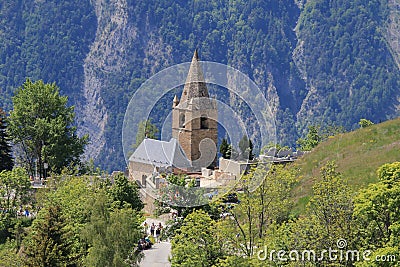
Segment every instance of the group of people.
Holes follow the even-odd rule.
[[[163,228],[163,227],[160,221],[156,227],[154,221],[150,227],[150,235],[154,237],[155,238],[155,242],[159,243],[160,242],[160,238],[161,232]],[[146,224],[148,223],[145,223],[145,228],[147,233],[147,228]]]
[[[145,235],[139,240],[138,245],[139,249],[142,250],[150,248],[153,245],[150,239],[150,235],[152,237],[154,237],[156,243],[158,243],[161,241],[160,238],[163,227],[161,222],[157,225],[153,222],[150,227],[148,225],[146,221],[144,224],[144,226],[146,235]]]
[[[139,250],[143,250],[151,248],[152,244],[152,243],[148,236],[146,235],[144,235],[138,242],[138,248]]]

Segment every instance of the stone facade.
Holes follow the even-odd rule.
[[[217,130],[218,126],[218,117],[216,100],[210,98],[206,84],[204,80],[197,53],[197,51],[195,51],[180,101],[176,96],[173,101],[172,122],[172,134],[173,138],[177,139],[189,160],[192,162],[193,171],[200,171],[202,167],[216,167],[217,142],[218,134]]]

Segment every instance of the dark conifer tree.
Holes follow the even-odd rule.
[[[0,108],[0,171],[5,170],[11,170],[13,167],[13,159],[11,153],[12,148],[11,150],[10,140],[7,133],[6,129],[7,129],[6,115],[4,111]]]

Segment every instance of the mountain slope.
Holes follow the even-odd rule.
[[[186,1],[90,0],[40,1],[5,0],[0,3],[0,41],[3,45],[0,50],[0,106],[10,111],[12,93],[28,76],[33,80],[42,79],[46,82],[56,82],[64,93],[70,97],[70,103],[76,106],[77,122],[80,133],[89,133],[92,139],[85,156],[93,158],[97,164],[110,171],[125,168],[121,142],[121,130],[125,109],[131,97],[140,84],[157,72],[175,64],[189,61],[194,50],[198,47],[201,60],[223,63],[238,69],[254,80],[264,94],[276,116],[279,143],[293,145],[309,123],[344,125],[349,130],[355,127],[360,118],[365,118],[378,122],[399,116],[400,74],[397,62],[400,49],[396,46],[400,40],[396,25],[398,1],[360,0],[347,2],[343,0],[276,1],[268,0],[247,1],[209,0]],[[160,110],[152,120],[160,127],[168,110]]]
[[[316,181],[319,176],[319,169],[326,164],[327,161],[335,161],[338,166],[338,170],[354,191],[365,186],[370,183],[377,182],[376,170],[382,165],[386,163],[391,163],[396,161],[400,161],[400,118],[392,120],[328,138],[325,142],[320,143],[311,153],[305,155],[295,163],[293,167],[300,169],[300,173],[301,181],[295,192],[296,199],[300,200],[299,205],[303,205],[308,199],[312,191],[312,186]]]

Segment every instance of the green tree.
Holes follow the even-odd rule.
[[[372,121],[368,120],[363,118],[364,119],[360,119],[359,123],[358,123],[360,127],[361,128],[365,128],[374,124]]]
[[[377,171],[379,182],[368,186],[368,188],[361,190],[354,200],[354,216],[357,222],[357,228],[356,235],[358,238],[358,245],[364,249],[369,249],[373,251],[371,258],[373,261],[368,263],[368,266],[399,266],[399,263],[391,262],[376,262],[374,256],[379,255],[393,255],[398,259],[400,256],[400,191],[400,161],[383,165]],[[359,266],[367,266],[361,264]]]
[[[21,168],[15,168],[9,172],[4,170],[0,172],[0,209],[4,211],[0,213],[0,240],[4,241],[4,239],[12,235],[11,230],[17,222],[17,212],[22,207],[32,202],[33,198],[31,192],[31,185],[27,174],[25,170]]]
[[[240,156],[238,156],[242,159],[248,160],[252,160],[254,159],[253,148],[253,143],[245,134],[239,142]]]
[[[229,147],[228,140],[225,139],[227,138],[222,138],[221,145],[219,147],[219,151],[224,159],[226,159],[230,158],[230,154],[228,157],[228,153]]]
[[[226,138],[223,138],[221,142],[221,144],[219,150],[222,155],[223,158],[225,159],[229,159],[231,158],[232,148],[232,147],[228,142]]]
[[[21,153],[18,155],[23,163],[27,168],[30,174],[33,175],[36,161],[40,177],[44,177],[46,165],[43,163],[48,163],[49,170],[58,173],[66,166],[79,162],[80,157],[84,151],[84,147],[87,142],[88,136],[80,138],[76,135],[76,128],[73,124],[74,120],[74,107],[67,107],[68,97],[60,95],[58,87],[54,84],[45,84],[40,80],[34,83],[28,78],[23,85],[17,89],[15,96],[13,98],[13,108],[9,120],[9,131],[14,143],[19,145]]]
[[[128,178],[122,173],[118,173],[114,178],[114,183],[111,187],[109,191],[110,194],[115,206],[118,208],[123,208],[127,203],[133,210],[139,211],[145,206],[139,196],[139,190],[137,184],[128,180]]]
[[[156,139],[157,135],[159,131],[156,125],[152,123],[150,119],[148,120],[146,120],[139,122],[137,131],[135,144],[133,144],[133,148],[136,149],[142,142],[145,138],[154,139]]]
[[[61,208],[62,216],[65,221],[63,228],[64,236],[63,241],[69,245],[68,261],[71,266],[77,265],[81,265],[84,258],[87,253],[88,244],[81,235],[84,228],[90,221],[90,215],[92,211],[93,199],[95,199],[98,191],[102,184],[98,178],[89,176],[79,176],[81,177],[63,175],[62,177],[56,177],[49,181],[48,186],[52,189],[44,193],[44,197],[38,199],[38,204],[45,208],[52,205],[57,205]]]
[[[6,130],[7,128],[6,115],[4,111],[0,108],[0,171],[5,170],[11,170],[13,166],[13,159],[11,153],[12,151],[10,143],[10,139]]]
[[[347,239],[347,241],[351,241],[351,235],[353,223],[352,218],[353,206],[350,188],[349,188],[339,172],[336,171],[337,167],[335,162],[328,162],[320,169],[321,177],[321,181],[317,182],[313,187],[313,197],[311,198],[307,208],[307,212],[310,218],[314,218],[317,225],[321,227],[321,231],[314,233],[319,236],[319,238],[321,247],[329,245],[332,247],[336,246],[337,240],[341,238]]]
[[[65,224],[65,220],[62,216],[60,207],[56,205],[51,205],[40,210],[30,229],[28,236],[24,241],[24,250],[26,266],[38,267],[37,266],[45,267],[66,266],[68,262],[67,257],[69,253],[68,246],[64,240],[64,233],[63,228]]]
[[[31,184],[29,180],[28,176],[25,170],[21,168],[15,168],[10,171],[4,171],[0,172],[0,205],[2,209],[10,212],[10,214],[14,214],[16,211],[16,209],[28,203],[29,199],[29,192],[31,188]]]
[[[268,172],[260,169],[253,171],[242,177],[242,181],[237,186],[241,189],[242,193],[238,194],[240,203],[229,210],[229,219],[222,220],[218,224],[219,232],[223,233],[223,238],[225,239],[225,243],[230,245],[226,249],[236,255],[250,257],[254,256],[254,250],[255,246],[261,245],[268,229],[272,224],[281,222],[287,219],[292,205],[289,197],[292,189],[296,182],[295,171],[292,169],[277,165],[272,167]],[[255,182],[260,182],[256,190],[250,191]]]
[[[89,246],[88,253],[84,260],[84,265],[94,267],[114,266],[112,267],[136,266],[142,257],[141,253],[137,251],[137,243],[141,236],[141,229],[140,225],[142,221],[142,217],[135,211],[130,208],[115,209],[111,209],[111,201],[105,192],[99,191],[94,199],[90,221],[84,228],[82,232],[84,239],[88,241]]]
[[[172,266],[212,266],[223,256],[221,243],[218,239],[214,221],[201,209],[190,214],[185,218],[181,227],[177,232],[176,236],[172,240],[172,248],[171,252],[172,256],[171,262]]]
[[[19,248],[16,241],[12,240],[8,240],[4,243],[0,245],[0,266],[15,267],[19,267],[24,266],[23,263],[23,258],[21,254],[17,252]]]
[[[299,145],[301,150],[304,151],[310,151],[314,148],[322,141],[322,137],[320,134],[320,128],[319,126],[311,125],[308,128],[308,132],[305,138],[303,140],[302,138],[298,139],[296,143]]]
[[[345,240],[346,245],[340,249],[357,249],[354,236],[355,222],[352,217],[353,213],[353,208],[352,195],[350,190],[340,173],[337,172],[337,165],[333,162],[328,162],[321,168],[320,181],[316,182],[313,187],[313,194],[306,208],[306,214],[296,219],[271,228],[264,243],[269,247],[277,249],[304,251],[305,249],[320,252],[324,250],[333,249],[339,249],[338,244],[338,240]],[[351,261],[347,262],[345,258],[343,262],[331,261],[326,256],[323,260],[318,262],[322,265],[319,265],[312,259],[303,266],[351,266]],[[288,266],[298,266],[299,262],[294,262]]]

